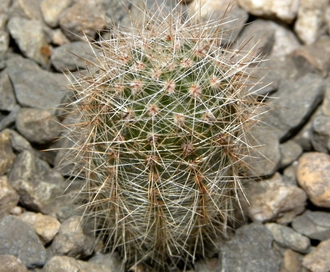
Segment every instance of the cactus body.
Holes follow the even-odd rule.
[[[86,218],[95,220],[96,231],[103,237],[108,248],[120,251],[128,265],[146,262],[158,270],[168,271],[182,260],[187,263],[204,254],[205,245],[212,243],[225,231],[232,216],[232,206],[241,188],[241,176],[246,168],[245,158],[249,156],[250,148],[248,137],[250,129],[257,120],[259,103],[248,87],[250,67],[260,61],[251,53],[232,49],[221,40],[221,22],[192,23],[192,19],[182,23],[170,15],[163,17],[159,14],[156,21],[154,15],[150,16],[146,13],[144,23],[127,31],[114,30],[113,38],[92,44],[95,49],[95,60],[85,74],[72,83],[77,120],[68,126],[69,137],[76,142],[69,151],[67,159],[74,162],[85,181],[79,194],[83,198]]]

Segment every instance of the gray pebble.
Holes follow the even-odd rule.
[[[14,255],[19,259],[29,268],[33,268],[37,266],[43,266],[46,262],[46,251],[36,234],[33,228],[27,224],[13,216],[8,215],[1,219],[0,224],[0,255],[5,254]]]

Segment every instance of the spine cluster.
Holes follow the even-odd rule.
[[[252,51],[244,52],[244,48],[232,48],[232,44],[223,44],[221,36],[223,22],[213,21],[198,23],[193,17],[182,22],[174,15],[150,14],[146,12],[143,24],[127,30],[113,29],[112,39],[89,43],[95,53],[95,60],[88,63],[88,69],[72,82],[73,101],[69,106],[74,108],[75,122],[67,126],[69,133],[68,137],[76,142],[68,152],[67,160],[76,164],[75,172],[85,180],[79,193],[83,199],[84,215],[87,219],[95,221],[95,230],[105,242],[106,247],[120,252],[128,266],[143,262],[153,266],[155,270],[168,270],[182,261],[186,263],[193,262],[197,256],[203,255],[207,245],[215,242],[226,230],[228,223],[232,218],[233,204],[242,188],[242,176],[247,168],[246,161],[252,147],[249,142],[251,128],[257,122],[261,104],[251,92],[252,88],[250,74],[252,66],[256,66],[260,61]]]

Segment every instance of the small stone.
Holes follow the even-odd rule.
[[[326,116],[320,115],[315,118],[312,123],[312,134],[311,141],[313,146],[316,151],[324,153],[328,153],[330,150],[330,116]]]
[[[307,197],[304,191],[296,186],[284,183],[280,174],[276,173],[272,178],[264,181],[253,183],[247,192],[247,196],[250,203],[248,210],[249,217],[254,221],[261,222],[276,221],[283,224],[291,222],[294,217],[304,211]]]
[[[239,5],[250,13],[257,16],[270,18],[275,17],[287,23],[291,23],[295,18],[298,11],[299,4],[299,0],[279,0],[275,1],[271,0],[238,0]]]
[[[0,268],[0,272],[28,272],[28,271],[26,267],[19,259],[12,255],[4,254],[6,255],[0,255],[0,264],[1,264]]]
[[[251,133],[251,140],[248,139],[249,145],[256,147],[251,152],[251,156],[246,158],[245,161],[249,166],[249,175],[254,176],[270,176],[274,174],[278,169],[280,161],[281,156],[279,147],[280,145],[277,137],[273,130],[269,129],[268,127],[256,126]]]
[[[44,144],[55,140],[57,136],[59,136],[61,129],[60,125],[55,121],[55,117],[48,111],[39,109],[27,108],[22,108],[18,113],[16,121],[16,126],[18,131],[27,139],[31,142],[40,144]]]
[[[68,39],[61,30],[62,29],[53,29],[50,34],[51,38],[51,42],[56,45],[60,46],[66,44],[70,42]],[[53,50],[52,57],[54,53],[54,51]]]
[[[24,150],[28,150],[32,151],[33,149],[31,145],[27,140],[14,130],[9,129],[5,129],[3,132],[9,133],[12,147],[15,151],[20,152],[21,152]]]
[[[5,70],[0,73],[0,110],[7,111],[9,111],[13,110],[16,105],[16,100],[13,87],[11,83],[7,72]]]
[[[58,25],[60,16],[63,11],[72,4],[72,0],[59,0],[55,1],[51,0],[43,0],[40,6],[43,17],[46,23],[51,27],[57,27]]]
[[[11,4],[12,0],[2,0],[0,3],[0,11],[7,11]]]
[[[8,19],[8,15],[5,13],[1,13],[1,5],[0,8],[0,30],[5,30],[7,25]]]
[[[92,0],[81,0],[76,2],[72,6],[68,8],[61,14],[59,23],[63,31],[68,38],[73,41],[75,40],[79,40],[83,37],[82,30],[86,36],[93,39],[97,31],[103,30],[106,24],[106,21],[101,8],[99,5],[100,1]],[[85,16],[81,16],[82,13]]]
[[[196,17],[196,13],[200,15],[202,19],[206,21],[211,19],[225,18],[225,22],[222,27],[221,40],[229,43],[235,41],[238,35],[243,28],[248,18],[248,13],[243,9],[239,7],[236,1],[229,0],[215,1],[204,0],[200,0],[188,6],[188,16]]]
[[[50,48],[46,40],[43,32],[43,28],[42,24],[38,21],[34,20],[28,20],[23,18],[15,17],[11,17],[8,23],[8,28],[11,35],[15,40],[23,54],[45,67],[47,67],[49,62],[50,52]]]
[[[11,2],[13,2],[12,8],[15,8],[14,14],[12,11],[12,15],[16,16],[18,15],[28,19],[34,19],[32,20],[42,21],[42,17],[40,9],[40,4],[42,0],[18,0],[14,1]],[[14,4],[15,7],[13,7]]]
[[[234,237],[229,241],[224,242],[220,247],[218,267],[213,271],[224,271],[247,272],[278,272],[281,264],[281,257],[272,247],[273,238],[271,232],[261,224],[253,223],[252,224],[246,225],[237,230]]]
[[[61,71],[68,71],[66,70],[74,71],[80,68],[86,68],[86,61],[93,60],[94,53],[91,50],[90,45],[84,42],[73,42],[71,43],[65,44],[55,49],[52,55],[51,59],[52,63],[56,69],[56,70]]]
[[[123,270],[113,270],[105,266],[100,265],[82,261],[69,257],[65,256],[53,256],[47,263],[43,269],[43,272],[70,272],[74,271],[85,272],[119,272]]]
[[[330,38],[326,36],[320,38],[317,42],[310,45],[305,45],[300,47],[293,51],[291,55],[297,67],[301,67],[300,69],[308,72],[315,73],[320,73],[324,77],[328,76],[330,69]]]
[[[292,222],[292,227],[298,232],[312,239],[324,241],[330,239],[330,214],[326,212],[316,211],[311,211],[307,210],[306,212],[301,215],[296,217]]]
[[[92,254],[94,247],[94,240],[91,236],[87,236],[83,231],[81,224],[81,217],[75,216],[63,221],[59,232],[53,241],[51,247],[57,254],[62,255],[66,255],[71,257],[80,258],[84,258],[89,256]]]
[[[8,132],[6,131],[4,131],[0,133],[0,174],[2,174],[6,173],[10,171],[14,163],[15,157],[16,157],[12,149],[10,140],[10,136]]]
[[[330,208],[330,181],[328,177],[330,176],[330,157],[329,155],[317,152],[309,152],[311,153],[306,153],[301,156],[298,162],[297,175],[297,179],[298,183],[301,187],[307,194],[309,198],[313,204],[319,207],[323,207]]]
[[[317,246],[315,250],[310,253],[303,258],[303,265],[307,268],[312,272],[329,272],[330,270],[330,239],[329,239],[322,242]]]
[[[291,249],[301,253],[307,253],[309,249],[310,245],[310,240],[306,237],[295,231],[291,228],[279,224],[273,223],[269,223],[265,225],[272,233],[275,241],[280,245],[286,248],[291,248]]]
[[[20,106],[18,105],[16,105],[10,112],[10,113],[3,118],[0,122],[0,131],[1,131],[10,126],[14,124],[15,123],[18,112],[20,110]]]
[[[30,224],[34,229],[40,238],[44,245],[45,244],[46,244],[53,240],[53,239],[58,232],[61,226],[60,222],[55,218],[51,216],[44,215],[40,213],[27,212],[22,214],[21,214],[18,218],[24,222]]]
[[[31,226],[27,224],[13,216],[8,215],[0,220],[0,255],[7,254],[16,256],[19,259],[28,267],[26,268],[31,268],[43,266],[46,262],[46,251],[40,241],[35,232]]]
[[[123,272],[124,270],[122,259],[120,258],[118,253],[111,253],[103,254],[97,253],[91,257],[88,262],[92,264],[95,264],[107,267],[110,271],[119,272]]]
[[[280,145],[281,159],[280,168],[284,168],[291,164],[293,161],[297,160],[302,153],[302,151],[303,151],[301,146],[295,142],[291,140],[288,141]]]
[[[308,272],[302,265],[302,255],[290,249],[287,249],[284,253],[283,263],[281,268],[280,272]]]
[[[67,81],[64,75],[55,74],[43,70],[39,67],[33,61],[19,57],[9,58],[7,62],[7,71],[13,85],[17,100],[22,106],[35,108],[48,110],[52,113],[55,113],[57,107],[60,103],[65,94],[65,90],[63,89],[63,85]]]
[[[55,213],[61,204],[61,200],[57,197],[63,192],[62,184],[63,186],[63,177],[57,172],[49,167],[49,165],[45,162],[36,157],[34,153],[28,150],[24,150],[17,156],[12,170],[9,175],[9,180],[17,192],[20,196],[20,202],[23,206],[28,208],[33,211],[45,213],[46,214]]]
[[[10,38],[8,32],[1,30],[0,31],[0,55],[4,55],[7,51],[9,47],[9,42]]]
[[[268,113],[263,120],[266,123],[273,127],[281,141],[285,140],[289,137],[299,128],[304,124],[311,114],[321,102],[324,96],[325,90],[325,83],[321,76],[309,73],[296,80],[288,81],[284,81],[280,84],[276,98],[276,99],[269,101],[269,105],[273,110]]]
[[[312,0],[300,0],[300,3],[298,11],[297,19],[294,26],[294,29],[299,38],[306,44],[312,44],[319,38],[323,31],[323,26],[325,23],[325,13],[329,4],[329,0],[320,0],[316,1]]]
[[[19,200],[19,196],[15,190],[8,181],[8,180],[7,176],[0,176],[0,219],[6,213],[8,213],[17,205]],[[0,270],[1,272],[1,267]]]

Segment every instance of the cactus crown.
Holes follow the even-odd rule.
[[[223,22],[213,21],[198,23],[192,18],[182,22],[173,15],[151,14],[146,13],[142,25],[134,26],[128,31],[113,29],[112,39],[90,43],[95,53],[95,62],[89,63],[87,72],[72,83],[72,87],[77,118],[75,123],[68,126],[70,138],[76,141],[67,158],[75,162],[86,182],[79,193],[84,198],[85,218],[96,220],[96,229],[101,237],[106,237],[106,246],[113,250],[118,249],[129,265],[145,261],[157,270],[167,270],[182,261],[193,261],[198,254],[204,255],[205,245],[212,243],[225,231],[229,220],[232,216],[232,205],[241,187],[241,176],[246,168],[245,160],[251,147],[248,139],[249,131],[257,119],[260,104],[248,89],[250,66],[261,61],[250,52],[232,48],[231,44],[225,44],[221,37]]]

